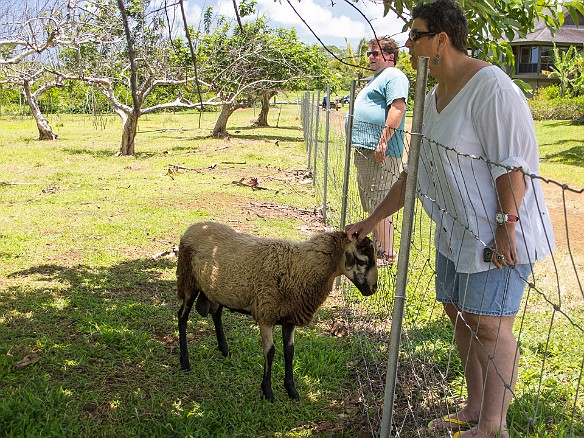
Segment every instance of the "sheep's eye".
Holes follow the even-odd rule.
[[[359,266],[363,266],[367,265],[368,261],[366,260],[357,259],[357,265]]]

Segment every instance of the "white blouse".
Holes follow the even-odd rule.
[[[495,187],[495,180],[509,171],[511,167],[521,167],[525,174],[526,192],[519,210],[519,222],[516,227],[518,263],[533,263],[549,254],[554,249],[554,238],[549,214],[544,201],[540,180],[529,175],[539,175],[539,156],[532,116],[523,93],[502,70],[495,66],[489,66],[478,71],[448,105],[439,114],[436,108],[436,87],[426,95],[418,180],[418,195],[425,210],[436,224],[435,243],[437,250],[454,262],[458,272],[472,273],[488,270],[491,264],[483,262],[483,249],[487,246],[494,246],[495,216],[499,209]]]

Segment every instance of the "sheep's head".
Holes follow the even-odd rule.
[[[344,270],[343,274],[350,279],[364,296],[369,296],[376,292],[377,288],[378,272],[376,264],[376,253],[374,245],[371,238],[367,237],[359,242],[356,238],[349,243],[345,249],[344,258]]]

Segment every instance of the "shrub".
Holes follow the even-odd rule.
[[[543,100],[550,100],[562,97],[561,96],[560,88],[558,84],[554,84],[549,86],[538,88],[535,92],[533,98]]]
[[[534,97],[528,101],[534,120],[547,120],[551,119],[564,120],[579,120],[584,122],[584,96],[580,96],[575,98],[564,98],[556,97],[548,99],[543,98],[542,93],[538,91]],[[545,92],[553,96],[553,90]]]

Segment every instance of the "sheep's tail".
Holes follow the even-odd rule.
[[[179,301],[183,301],[191,296],[196,290],[196,281],[193,275],[191,263],[193,251],[190,247],[181,242],[179,246],[179,253],[177,263],[177,270],[176,274],[177,278],[177,298]]]

